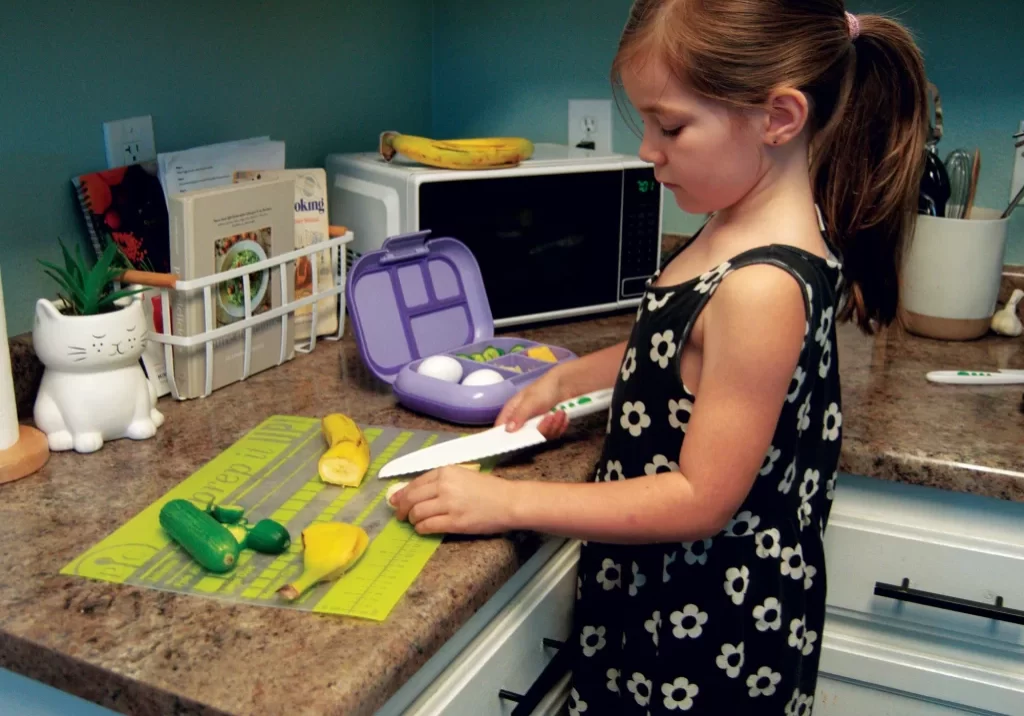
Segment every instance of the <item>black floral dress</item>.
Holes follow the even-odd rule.
[[[722,532],[697,542],[627,546],[591,542],[582,544],[572,642],[575,649],[570,714],[650,715],[683,712],[687,714],[809,716],[813,705],[825,609],[826,580],[822,541],[832,499],[840,448],[842,419],[834,320],[841,298],[842,277],[839,264],[792,247],[773,245],[752,250],[687,283],[666,287],[647,286],[627,348],[609,412],[608,437],[593,480],[611,481],[675,470],[695,397],[682,383],[680,365],[681,350],[699,313],[727,274],[752,264],[771,264],[787,270],[805,288],[807,324],[802,354],[771,444],[750,494]]]

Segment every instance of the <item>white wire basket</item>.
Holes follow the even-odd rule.
[[[346,307],[345,302],[346,259],[343,247],[353,240],[354,234],[349,231],[343,235],[255,263],[202,278],[176,281],[173,288],[160,288],[162,326],[160,331],[151,331],[151,338],[162,345],[167,380],[174,398],[182,400],[175,378],[174,363],[174,348],[190,348],[205,345],[205,385],[201,397],[206,397],[213,392],[213,374],[215,343],[236,334],[244,333],[244,348],[241,381],[250,377],[253,328],[274,321],[280,322],[280,350],[277,367],[289,359],[288,326],[298,309],[311,305],[309,339],[293,345],[297,353],[310,353],[316,347],[319,303],[325,299],[337,296],[338,328],[335,334],[323,337],[327,341],[337,341],[344,337]],[[171,291],[190,294],[201,291],[203,296],[204,331],[188,336],[173,335],[171,315]],[[311,272],[311,294],[299,299],[288,291],[289,275],[294,276],[296,261],[307,256],[312,266],[317,267],[319,255],[329,251],[330,264],[334,269],[334,287],[320,288],[319,271],[315,267]],[[244,317],[228,325],[215,327],[215,286],[238,277],[243,281]],[[258,274],[269,270],[268,280],[280,282],[282,305],[254,315],[250,291],[251,274]]]

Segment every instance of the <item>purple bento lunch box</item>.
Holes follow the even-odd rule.
[[[392,385],[397,400],[409,409],[457,424],[484,425],[493,423],[507,400],[556,365],[578,356],[563,348],[517,338],[495,338],[493,320],[478,264],[470,250],[462,242],[450,237],[431,238],[428,230],[387,238],[381,249],[363,254],[350,269],[346,289],[348,311],[360,355],[371,373]],[[500,383],[478,386],[464,385],[417,373],[421,360],[439,353],[451,356],[463,366],[463,379],[472,372],[488,367],[505,377]],[[558,362],[543,361],[526,356],[525,349],[546,345]],[[487,352],[492,357],[484,362],[459,357]],[[512,352],[519,345],[524,351]]]

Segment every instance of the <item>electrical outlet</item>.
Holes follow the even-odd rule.
[[[151,116],[147,115],[103,123],[103,128],[108,169],[151,160],[156,158],[154,134]]]
[[[1010,200],[1013,200],[1024,185],[1024,147],[1015,149],[1012,184],[1010,195]],[[1020,121],[1019,132],[1024,132],[1024,121]]]
[[[569,100],[568,125],[568,143],[570,147],[582,147],[608,153],[612,152],[612,100]]]

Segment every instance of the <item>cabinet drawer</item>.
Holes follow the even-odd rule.
[[[499,698],[499,691],[504,690],[520,694],[526,693],[555,654],[555,650],[543,644],[545,638],[564,642],[569,635],[576,588],[576,573],[580,543],[572,541],[565,544],[506,607],[459,654],[450,665],[405,711],[405,716],[429,716],[471,714],[475,716],[508,716],[516,704]],[[567,680],[563,679],[555,690],[545,698],[539,712],[555,711],[564,702]]]
[[[1024,625],[956,611],[956,606],[940,598],[938,607],[875,594],[876,584],[907,585],[911,589],[995,607],[1000,596],[1007,609],[1024,611],[1024,505],[967,495],[843,475],[839,478],[833,510],[825,537],[829,611],[892,626],[911,625],[984,640],[994,646],[1024,647]]]

